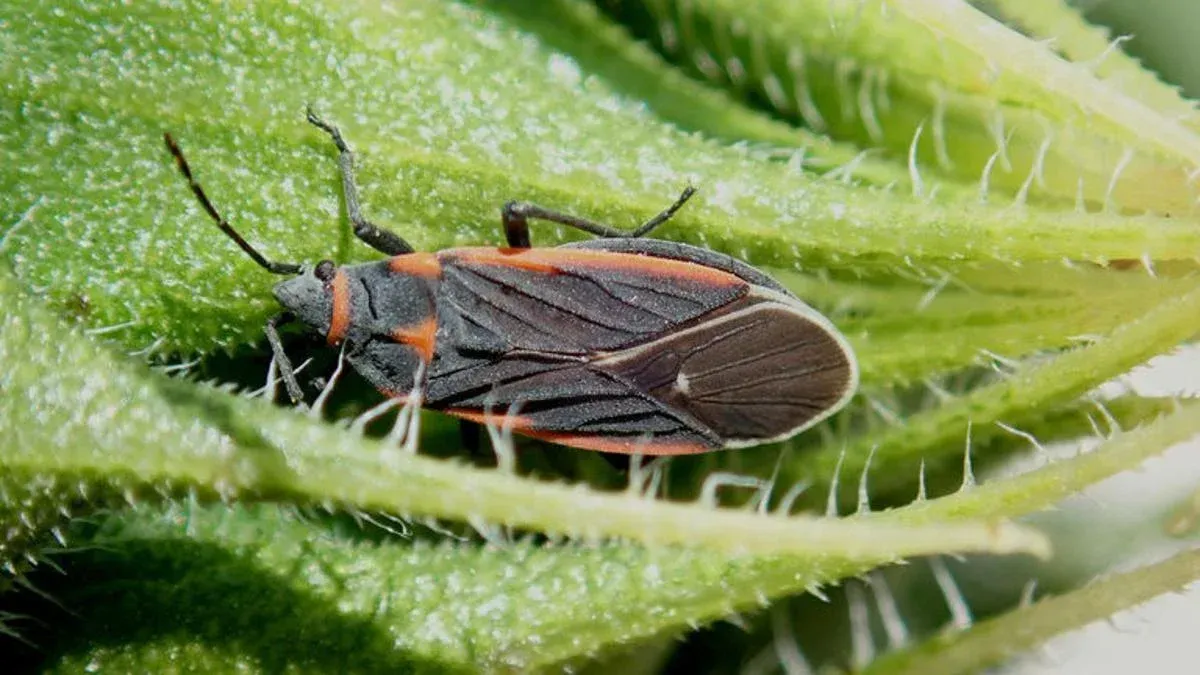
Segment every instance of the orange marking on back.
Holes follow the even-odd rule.
[[[394,273],[410,275],[425,278],[438,278],[441,274],[441,266],[436,254],[425,252],[416,252],[394,256],[388,260],[389,270]]]
[[[390,335],[393,340],[399,343],[408,345],[414,348],[425,362],[432,361],[436,343],[436,334],[438,326],[436,318],[428,318],[418,323],[415,327],[398,327],[392,330]]]
[[[455,408],[443,408],[440,412],[471,421],[482,424],[496,426],[508,426],[519,433],[526,433],[521,430],[529,427],[532,423],[530,419],[517,415],[510,415],[485,412],[471,409]]]
[[[442,253],[450,259],[479,264],[513,267],[539,273],[554,274],[560,273],[566,268],[626,271],[661,277],[689,280],[705,284],[724,287],[746,285],[745,281],[735,275],[696,263],[633,253],[628,253],[586,249],[534,248],[525,249],[468,247],[447,250]]]
[[[339,268],[331,282],[332,298],[332,306],[330,328],[326,336],[328,345],[335,346],[341,342],[350,323],[351,313],[351,304],[349,280],[345,273]]]
[[[589,450],[625,454],[639,454],[652,456],[697,454],[711,452],[714,448],[695,443],[657,442],[650,438],[637,438],[631,439],[573,434],[569,432],[539,431],[514,427],[514,431],[530,437],[572,447]]]
[[[525,255],[529,252],[541,249],[485,248],[465,248],[453,250],[456,258],[486,265],[496,265],[512,267],[536,273],[551,274],[559,274],[561,270],[559,266],[540,260],[535,256]],[[463,251],[466,255],[457,255]]]
[[[577,434],[566,432],[535,430],[531,419],[518,415],[508,415],[496,413],[487,413],[473,409],[447,408],[439,411],[447,414],[481,424],[499,427],[507,426],[515,433],[537,439],[577,448],[588,450],[626,454],[659,455],[681,455],[711,452],[714,448],[694,443],[685,443],[657,442],[652,438],[639,438],[629,439]]]

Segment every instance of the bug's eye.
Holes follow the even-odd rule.
[[[317,264],[313,272],[314,276],[318,279],[324,282],[329,282],[335,277],[335,266],[333,262],[329,260],[323,260]]]

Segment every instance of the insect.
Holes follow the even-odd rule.
[[[366,220],[360,209],[354,172],[354,155],[337,128],[308,110],[307,121],[329,135],[337,149],[346,210],[356,237],[389,258],[345,267],[325,259],[311,266],[267,260],[216,211],[169,133],[163,138],[195,196],[217,226],[260,266],[272,273],[292,277],[277,284],[273,293],[285,311],[267,322],[266,333],[290,398],[297,402],[303,395],[279,337],[278,326],[297,321],[324,337],[329,346],[343,346],[348,363],[386,396],[420,395],[420,404],[470,422],[504,423],[519,434],[594,451],[659,455],[698,453],[778,441],[797,434],[840,409],[855,391],[858,377],[855,356],[841,333],[824,317],[765,274],[729,256],[684,244],[644,237],[673,216],[695,192],[690,186],[666,209],[630,232],[523,202],[508,202],[500,215],[508,246],[455,248],[432,253],[415,251],[403,238]],[[531,248],[529,221],[549,221],[597,235],[597,239],[547,248]]]

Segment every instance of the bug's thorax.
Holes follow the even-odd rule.
[[[433,336],[437,324],[435,303],[438,280],[436,275],[416,274],[393,268],[393,261],[410,256],[399,256],[389,260],[358,265],[307,269],[297,276],[280,283],[274,289],[275,296],[283,307],[311,330],[325,337],[328,345],[335,346],[346,342],[353,346],[381,340],[410,345],[423,360],[430,360],[433,350]]]

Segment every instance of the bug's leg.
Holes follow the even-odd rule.
[[[310,106],[306,111],[307,121],[326,132],[332,139],[339,151],[339,165],[348,217],[352,225],[355,236],[369,246],[388,255],[396,255],[414,252],[413,247],[401,237],[368,221],[361,213],[354,174],[353,153],[343,138],[339,129],[334,125],[317,116]]]
[[[278,367],[287,392],[293,403],[297,403],[303,400],[303,394],[295,375],[294,369],[284,350],[278,331],[278,326],[292,321],[294,317],[290,314],[284,313],[268,319],[265,328],[266,335]]]
[[[502,207],[502,221],[507,245],[511,248],[522,249],[531,248],[530,232],[525,209],[532,205],[510,201]]]
[[[502,221],[508,245],[513,248],[529,248],[531,244],[528,221],[532,219],[544,220],[572,227],[600,237],[611,238],[634,238],[644,236],[671,218],[696,192],[694,187],[688,185],[670,206],[632,231],[620,230],[609,226],[561,212],[548,209],[532,203],[511,201],[505,204],[502,210]]]
[[[625,236],[633,238],[641,237],[646,235],[659,226],[671,219],[675,214],[696,192],[696,188],[688,184],[685,188],[671,205],[653,217]]]

